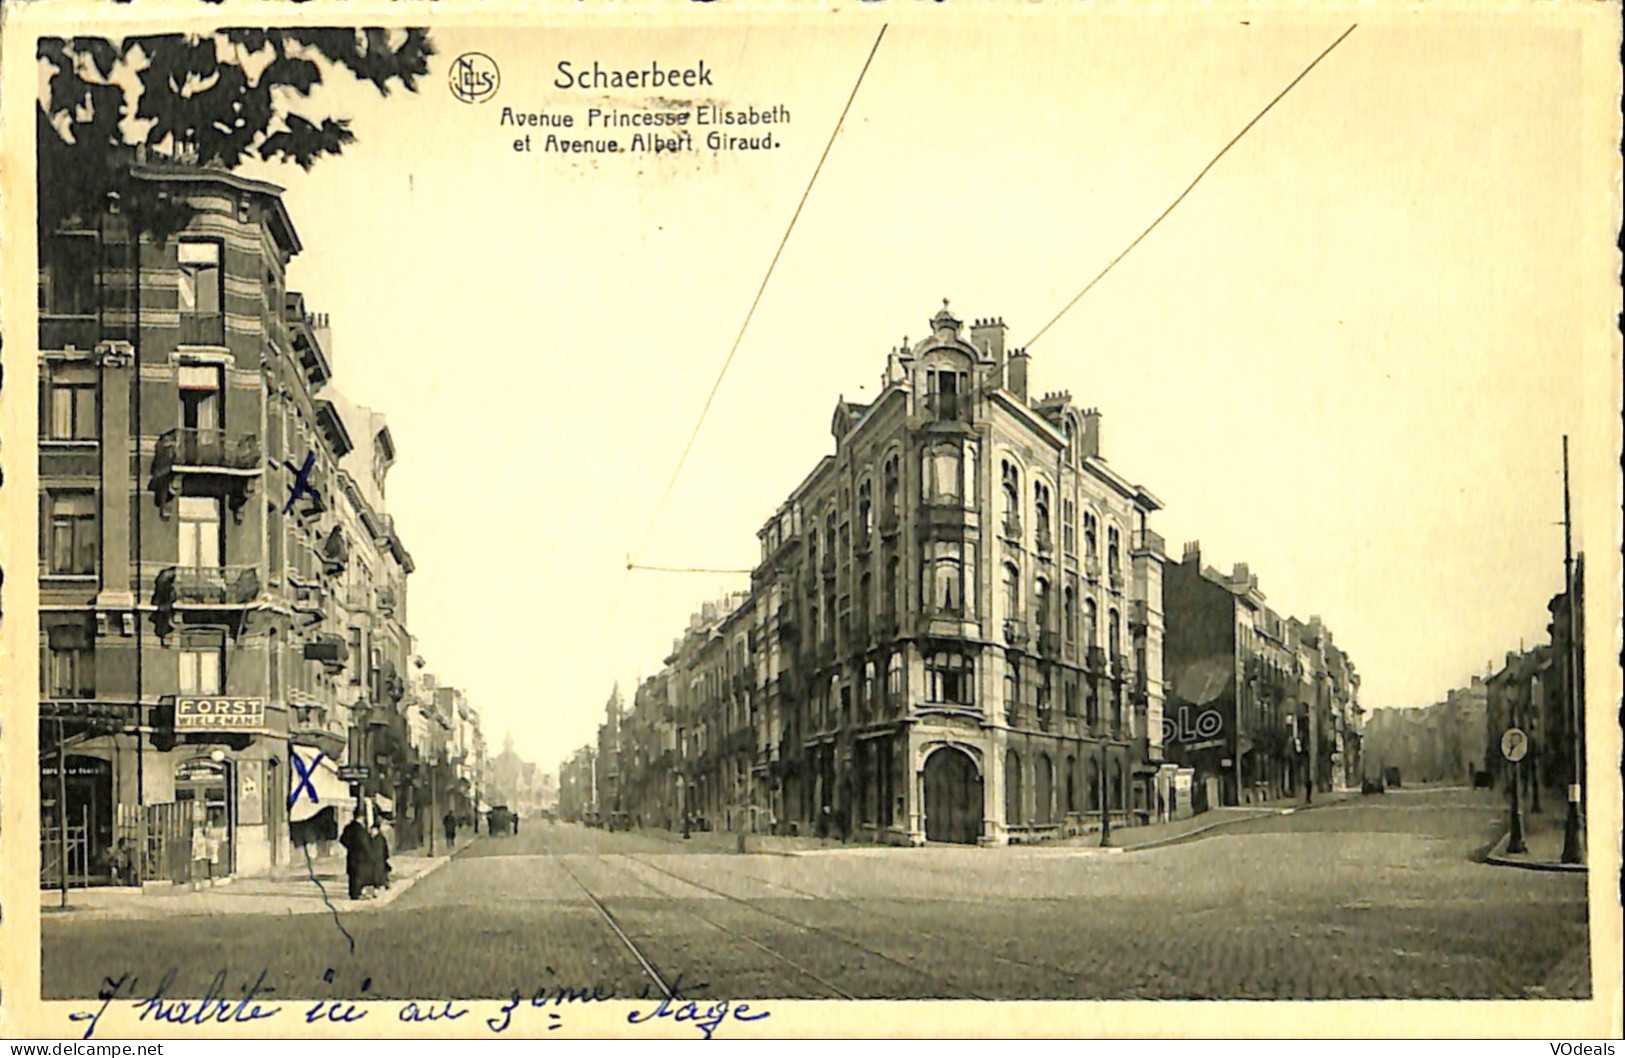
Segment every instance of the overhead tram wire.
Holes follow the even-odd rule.
[[[725,376],[728,371],[786,245],[854,102],[887,29],[887,24],[883,24],[860,71],[846,102],[766,271],[739,330],[702,407],[700,414],[667,484],[649,520],[635,553],[642,554],[692,449]],[[601,650],[612,626],[634,569],[664,572],[714,572],[706,570],[667,570],[656,567],[639,567],[630,556],[596,648]]]
[[[1345,40],[1357,27],[1357,23],[1351,25],[1310,63],[1233,137],[1224,145],[1175,199],[1122,251],[1115,257],[1075,296],[1028,340],[1027,347],[1035,343],[1069,311],[1175,209],[1229,150],[1234,146],[1279,102],[1303,80],[1319,63]]]

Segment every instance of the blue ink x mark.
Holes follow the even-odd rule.
[[[319,763],[325,756],[324,752],[318,751],[307,767],[299,753],[289,753],[290,759],[297,773],[298,782],[289,797],[288,806],[291,809],[304,791],[309,790],[310,799],[313,804],[319,804],[319,798],[313,786],[313,776]]]
[[[308,451],[301,466],[295,468],[291,462],[284,461],[284,466],[295,473],[295,481],[289,486],[290,496],[282,511],[284,515],[290,514],[294,505],[302,495],[308,494],[313,499],[319,499],[319,490],[309,484],[309,476],[314,467],[315,455],[314,451]]]

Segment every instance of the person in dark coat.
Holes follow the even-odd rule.
[[[346,867],[349,898],[354,901],[362,899],[364,887],[371,881],[373,852],[371,839],[358,812],[346,825],[340,836],[340,842],[346,851]]]
[[[448,846],[452,845],[455,841],[458,824],[458,819],[454,813],[448,811],[443,818],[443,824],[445,836]]]
[[[389,845],[382,831],[381,824],[375,820],[372,825],[370,840],[373,872],[371,884],[380,889],[389,888],[391,867]]]

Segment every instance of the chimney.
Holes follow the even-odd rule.
[[[1007,379],[1005,388],[1014,395],[1024,406],[1028,400],[1028,371],[1030,358],[1024,349],[1017,349],[1010,354],[1008,362]]]
[[[1245,586],[1249,584],[1250,578],[1249,564],[1237,562],[1233,564],[1232,582],[1238,585]]]
[[[1194,563],[1199,569],[1201,562],[1201,547],[1199,539],[1184,543],[1182,564],[1189,564]]]
[[[1005,352],[1004,348],[1006,327],[1002,318],[991,318],[977,319],[971,328],[971,341],[992,364],[983,369],[982,384],[989,390],[1002,388],[1004,384]]]
[[[1077,443],[1080,457],[1100,457],[1100,432],[1101,414],[1098,409],[1091,407],[1082,412],[1082,434]]]

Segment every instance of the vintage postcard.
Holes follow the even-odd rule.
[[[259,1037],[1604,1037],[1621,1033],[1619,5],[719,4],[63,3],[4,9],[3,828],[3,1034],[64,1039]]]

